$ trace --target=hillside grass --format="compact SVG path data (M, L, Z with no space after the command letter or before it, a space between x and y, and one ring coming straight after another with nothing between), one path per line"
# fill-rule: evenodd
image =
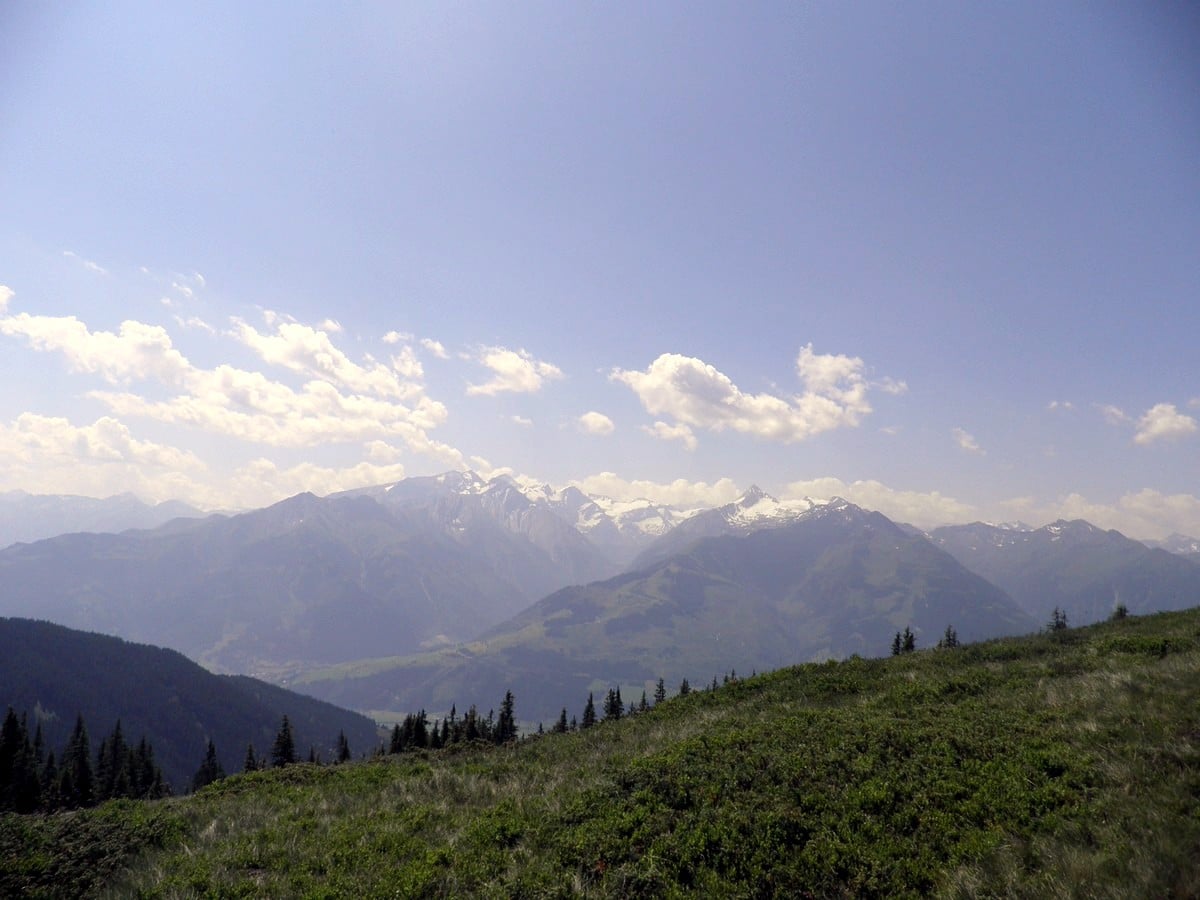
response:
M0 818L0 895L193 897L708 896L1200 897L1200 610L884 659L803 665L669 701L650 713L573 734L532 739L515 746L398 756L333 767L298 766L230 778L192 796L154 803L123 802L69 815Z

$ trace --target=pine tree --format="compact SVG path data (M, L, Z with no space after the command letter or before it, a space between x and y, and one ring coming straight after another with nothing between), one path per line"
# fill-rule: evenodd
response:
M94 788L89 739L87 729L81 714L78 714L76 723L64 751L60 767L59 786L59 798L62 806L69 809L90 806L94 801Z
M1048 625L1048 629L1052 632L1058 632L1068 629L1067 615L1065 611L1056 606L1053 611L1051 619Z
M561 711L559 719L553 729L554 733L566 733L569 727L566 708L564 707Z
M898 630L894 636L891 648L891 656L898 656L902 651L902 641L901 634Z
M596 714L593 695L590 691L588 698L580 725L580 729L586 729L592 727L596 722Z
M243 772L253 772L260 768L260 764L256 756L252 742L248 745L243 765Z
M336 760L337 763L343 763L349 761L352 757L351 751L347 739L344 734L344 731L340 730L337 743Z
M640 701L638 707L638 712L644 712L648 710L649 706L646 694L647 693L643 690Z
M953 649L959 646L959 641L955 630L952 625L948 625L943 636L938 643L938 647L942 649Z
M691 692L691 688L687 678L686 677L682 680L679 691L679 696L686 696Z
M666 691L664 679L660 677L657 682L654 694L654 702L656 706L666 700Z
M517 735L514 712L514 698L512 692L508 689L503 700L494 738L497 744L506 743L515 739Z
M206 754L199 768L193 777L190 789L194 792L225 777L225 773L218 759L213 741L210 739L207 744Z
M271 757L271 766L276 767L281 767L293 764L297 761L294 739L289 720L286 714L282 718L281 726L272 748Z
M915 652L915 636L910 627L906 626L903 636L903 641L902 652L906 653Z

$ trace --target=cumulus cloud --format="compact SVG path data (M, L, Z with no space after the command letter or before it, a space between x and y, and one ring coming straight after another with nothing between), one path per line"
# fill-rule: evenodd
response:
M667 483L660 483L647 480L627 480L611 472L602 472L570 483L586 493L622 500L646 499L653 502L684 507L719 506L736 500L743 493L731 479L723 478L713 483L691 482L681 478Z
M695 450L698 443L693 431L689 426L681 424L673 425L657 420L652 426L641 426L642 430L648 434L660 440L668 441L675 440L680 441L688 451Z
M241 319L233 318L232 336L254 351L264 361L359 393L372 394L403 400L419 393L419 387L401 378L401 374L378 363L364 367L352 361L333 344L328 332L290 321L280 322L273 333L262 333ZM412 377L421 377L418 363ZM408 359L416 363L410 352Z
M75 426L66 419L25 412L8 424L0 424L0 483L16 484L33 493L73 493L90 496L105 496L129 491L153 501L177 498L215 506L210 490L201 482L209 477L203 462L192 453L160 443L136 439L125 425L110 417L102 417L89 425Z
M1200 497L1190 494L1166 494L1157 490L1148 488L1126 493L1113 502L1102 502L1089 499L1078 493L1070 493L1052 501L1042 502L1030 497L1013 498L1002 505L1013 515L1032 523L1042 524L1061 519L1084 519L1101 528L1114 529L1134 539L1162 539L1173 533L1200 536Z
M470 384L467 388L467 395L494 395L505 392L530 393L539 391L546 380L561 378L564 374L557 366L536 359L524 349L512 350L499 346L482 348L476 360L494 373L490 380L482 384Z
M1130 420L1129 416L1120 408L1114 405L1108 404L1096 404L1096 407L1099 411L1107 424L1115 426L1128 423Z
M449 359L449 355L442 344L438 341L428 338L422 338L420 341L420 346L436 358L444 360Z
M216 335L216 329L205 321L196 316L185 318L176 315L174 319L177 324L184 328L191 329L200 330L212 335Z
M173 347L171 339L164 328L130 320L121 323L118 333L105 331L91 332L85 324L73 316L64 317L32 316L26 313L0 317L0 334L23 337L36 350L61 352L75 372L98 374L111 384L153 378L168 384L178 384L191 367L183 355Z
M606 436L612 434L615 428L614 424L608 416L595 411L590 411L578 417L577 424L582 433L599 436Z
M874 480L861 480L848 483L833 477L811 479L789 483L781 493L781 499L800 499L808 497L826 499L838 496L865 508L878 511L896 521L913 524L923 528L930 528L945 524L968 522L977 516L975 509L970 505L936 491L924 492L896 490Z
M908 387L907 382L887 377L885 377L876 381L872 382L872 387L876 387L888 394L895 395L901 395L907 393Z
M1138 421L1134 441L1139 444L1146 445L1158 440L1179 438L1195 433L1198 428L1196 420L1192 417L1178 411L1173 403L1159 403L1147 411Z
M400 464L379 465L371 462L362 462L347 468L322 467L311 463L304 463L281 469L273 460L258 458L237 470L229 480L229 490L244 503L253 506L267 505L289 496L308 491L320 496L347 490L398 481L405 477L405 467Z
M3 314L7 312L7 306L12 297L15 295L13 290L7 286L0 284L0 314Z
M966 452L981 455L986 453L980 446L974 437L963 429L957 427L952 430L952 434L958 446Z
M73 370L97 375L112 384L129 385L131 381L154 380L170 389L168 398L154 398L139 390L94 390L85 395L104 404L114 416L145 418L250 442L282 447L300 447L379 440L399 441L410 449L452 466L462 465L462 453L427 434L447 420L446 406L427 396L420 381L420 367L412 354L398 353L391 368L369 359L360 365L336 347L326 331L299 324L289 317L267 312L263 313L274 329L265 333L236 318L228 334L257 353L264 362L302 377L298 387L260 373L222 364L208 370L193 366L173 345L164 328L133 321L123 322L118 332L92 331L75 317L0 315L0 334L25 338L36 350L60 352Z
M645 371L613 370L609 379L626 385L636 393L648 413L670 417L678 424L718 431L729 429L766 439L796 442L835 428L856 426L872 410L866 399L867 387L862 359L838 354L815 354L809 344L801 349L796 362L797 373L805 388L803 393L785 399L768 393L752 394L741 391L728 376L700 359L671 353L660 355Z
M394 344L411 341L413 336L411 334L399 332L393 330L385 333L382 339L385 343Z

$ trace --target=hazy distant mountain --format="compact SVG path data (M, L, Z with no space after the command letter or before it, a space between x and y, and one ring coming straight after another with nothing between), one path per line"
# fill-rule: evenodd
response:
M764 528L774 527L792 522L826 502L809 499L781 502L753 485L740 498L726 505L697 512L678 522L674 528L664 532L634 560L631 568L638 569L671 557L700 538L731 534L743 534ZM836 504L841 498L833 498Z
M311 745L329 760L340 730L344 731L354 753L370 753L377 744L376 725L364 716L243 676L216 676L173 651L31 620L0 618L0 715L7 706L30 713L30 729L40 720L48 748L60 750L78 714L83 714L90 733L93 753L119 717L126 740L136 741L144 735L153 746L157 762L176 791L185 789L203 759L208 739L213 741L226 772L240 772L248 744L253 743L259 756L268 754L284 714L290 718L299 752L306 756Z
M321 499L306 493L267 508L227 518L216 517L120 535L74 534L0 550L0 614L31 616L172 647L204 663L228 671L258 673L376 655L418 651L422 646L469 638L563 585L612 569L584 539L533 513L524 520L528 533L502 524L480 504L449 498L425 507L409 507L398 498L392 503L364 492Z
M698 539L683 553L606 581L560 590L469 644L434 654L392 661L379 660L306 676L297 688L356 708L444 710L454 703L495 704L505 688L513 688L525 716L549 718L563 705L581 706L587 692L620 683L634 700L661 675L676 686L683 676L700 683L732 669L744 672L833 656L887 654L894 632L911 624L922 646L933 645L951 623L963 640L1034 630L1038 626L999 589L972 573L921 536L909 534L883 516L841 501L820 506L775 527Z
M1183 556L1200 563L1200 539L1187 536L1178 533L1174 533L1164 540L1158 541L1143 541L1148 547L1161 549Z
M1056 606L1067 613L1069 624L1084 624L1106 618L1119 602L1135 613L1188 608L1200 601L1200 565L1161 549L1152 549L1115 531L1105 531L1081 520L1059 521L1035 530L1021 530L979 523L939 528L931 532L931 539L970 569L1006 590L1026 611L1044 623Z
M168 501L154 505L146 504L135 496L127 493L101 499L69 495L37 495L19 491L0 492L0 549L16 542L30 542L62 534L77 532L118 532L135 528L152 528L179 517L197 518L206 514L180 501Z

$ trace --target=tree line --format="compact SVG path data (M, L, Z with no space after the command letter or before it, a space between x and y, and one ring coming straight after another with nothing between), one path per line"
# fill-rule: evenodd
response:
M135 744L130 744L124 736L119 718L111 732L100 743L96 755L92 756L88 731L82 715L78 715L72 732L63 748L57 753L46 748L39 721L31 735L26 712L19 715L10 705L0 728L0 811L30 813L89 807L113 798L151 799L168 796L171 791L155 761L152 745L143 737Z

